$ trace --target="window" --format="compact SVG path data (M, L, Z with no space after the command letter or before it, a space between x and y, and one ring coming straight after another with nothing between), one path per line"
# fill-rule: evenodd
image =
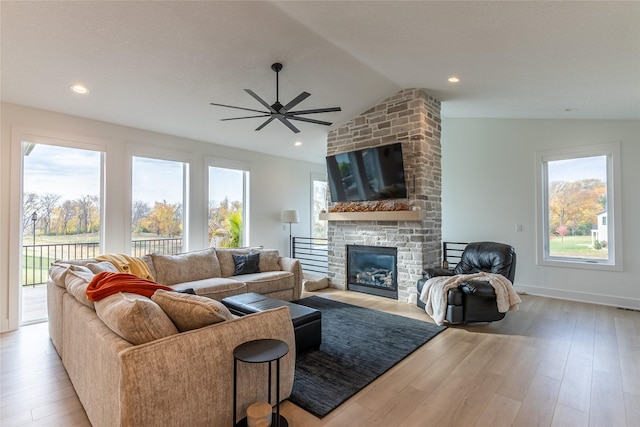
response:
M312 176L312 205L311 236L314 238L327 238L327 221L323 221L319 219L319 215L322 211L326 211L328 207L327 202L327 182L326 177L314 174Z
M248 201L249 173L247 165L234 163L218 163L214 166L209 166L208 197L208 237L210 247L240 247L248 245Z
M595 146L551 151L538 154L539 175L538 184L538 192L540 204L538 243L538 260L541 265L566 265L599 268L619 267L619 255L615 213L619 211L616 207L614 193L619 181L619 144L607 144Z
M135 256L141 256L147 253L172 254L183 252L184 218L185 194L187 170L188 163L153 158L132 156L132 223L131 234L132 246L131 253Z

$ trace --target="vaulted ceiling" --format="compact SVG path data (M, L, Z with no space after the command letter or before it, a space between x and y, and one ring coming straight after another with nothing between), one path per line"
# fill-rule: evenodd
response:
M640 120L640 2L516 1L341 1L192 1L1 2L1 101L215 143L316 162L324 161L327 126L295 122L301 133L295 134L277 121L256 132L264 118L224 121L219 119L245 115L242 111L210 106L210 101L255 109L263 108L242 89L250 89L269 102L275 101L275 75L269 66L276 61L285 64L280 76L280 101L285 104L304 90L312 94L297 107L301 109L341 106L343 111L308 116L340 125L403 88L420 87L442 101L443 118L606 119ZM86 84L90 93L81 96L68 90L73 83ZM447 82L452 75L460 79L459 84Z

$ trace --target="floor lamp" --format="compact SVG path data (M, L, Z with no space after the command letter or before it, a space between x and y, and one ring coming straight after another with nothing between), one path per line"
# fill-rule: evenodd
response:
M298 210L283 210L281 218L281 222L289 224L289 256L292 257L292 242L291 223L298 223L299 221Z

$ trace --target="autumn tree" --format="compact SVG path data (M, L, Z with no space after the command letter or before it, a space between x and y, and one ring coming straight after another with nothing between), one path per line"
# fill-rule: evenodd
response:
M551 229L555 230L564 225L574 234L584 234L588 233L592 225L597 223L597 214L606 208L606 187L604 181L593 179L570 182L556 181L549 184L549 223Z
M56 211L57 220L56 229L57 232L63 234L71 234L75 232L75 227L72 231L70 228L72 221L77 215L76 203L71 200L65 200L60 207Z
M94 231L97 229L94 222L94 218L99 217L97 208L99 199L96 195L86 195L77 199L78 221L78 233L88 233Z
M173 237L181 235L182 231L182 223L181 214L182 210L179 204L173 204L167 203L165 199L163 202L155 202L154 206L151 210L149 214L140 224L151 232L155 233L159 236L164 236Z

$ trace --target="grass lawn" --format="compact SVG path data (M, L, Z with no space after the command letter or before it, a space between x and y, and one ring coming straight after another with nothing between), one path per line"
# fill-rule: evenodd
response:
M550 239L550 255L553 256L572 257L587 258L606 259L608 255L608 250L605 248L598 250L592 248L591 236L563 236L565 237L555 236Z

